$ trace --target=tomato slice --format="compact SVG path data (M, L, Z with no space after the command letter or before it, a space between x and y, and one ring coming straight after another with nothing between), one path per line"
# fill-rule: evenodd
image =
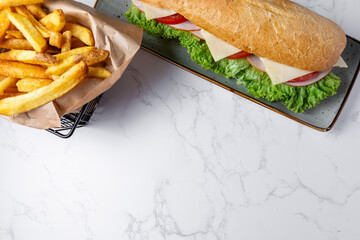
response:
M175 14L174 14L170 16L154 19L155 21L165 24L179 24L184 22L188 20L183 16L178 13L177 13Z
M243 51L241 51L239 52L227 57L229 59L230 59L234 60L243 58L247 57L251 55L250 53Z
M320 73L318 72L314 72L310 73L306 75L296 78L287 82L291 83L295 83L307 81L315 77Z

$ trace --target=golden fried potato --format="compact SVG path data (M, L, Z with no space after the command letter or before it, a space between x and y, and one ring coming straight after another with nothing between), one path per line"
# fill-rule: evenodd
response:
M60 49L62 47L63 43L63 37L61 33L57 32L51 32L51 34L49 40L49 44L52 46L54 46Z
M0 41L3 40L6 35L7 30L9 30L11 26L11 22L8 18L8 13L12 12L10 8L4 8L6 9L0 10Z
M47 78L48 76L46 73L46 68L40 66L29 64L11 61L5 60L0 60L0 75L22 79L23 78L31 77L40 78Z
M60 97L67 93L79 84L87 75L88 68L85 62L81 62L76 65L63 74L60 78L50 84L46 86L26 94L14 97L6 98L0 100L0 114L7 116L10 116L29 111L35 108L39 107Z
M24 39L5 39L7 40L0 41L0 48L9 49L19 49L28 50L32 50L34 49L28 40Z
M5 60L17 61L27 63L41 65L48 66L51 64L55 64L60 60L54 56L47 53L40 53L35 51L23 50L10 50L10 51L2 53L0 53L0 59Z
M8 7L21 6L19 5L34 4L43 3L46 1L44 0L1 0L0 3L0 9Z
M4 93L5 90L14 85L14 83L16 83L18 79L17 78L7 77L7 78L0 80L0 95Z
M11 39L10 38L22 39L26 39L25 38L21 32L17 30L10 30L6 31L7 36L6 34L5 38Z
M19 92L25 92L23 93L31 92L46 86L52 83L53 81L50 79L32 78L25 78L18 81L17 81L16 85Z
M60 75L68 69L73 66L77 63L81 61L83 61L89 66L91 66L101 62L105 61L109 55L109 52L105 50L97 49L92 49L92 50L82 53L70 55L69 57L65 58L64 58L58 63L54 65L49 66L46 72L49 75ZM58 55L54 55L57 57L60 55L59 53Z
M94 48L95 40L91 31L87 28L78 24L67 22L63 10L59 9L49 13L44 10L41 4L46 0L0 0L0 49L7 49L0 52L0 114L8 116L14 115L32 110L58 98L67 93L75 87L87 76L103 79L111 75L107 69L103 68L101 63L105 61L109 55L108 51Z
M103 67L89 67L89 71L88 76L91 77L101 78L104 79L110 76L111 74L112 73Z
M40 4L30 4L25 6L29 12L31 12L32 15L38 20L39 20L45 17L47 14L43 9Z
M23 16L28 18L28 19L33 25L41 34L44 38L48 38L51 36L51 32L43 25L38 21L35 18L24 6L17 6L16 8L15 6L15 11L19 14Z
M61 48L61 52L66 52L71 50L72 44L71 40L72 38L72 32L70 31L65 31L63 34L63 44Z
M65 28L64 26L63 31L71 31L73 36L79 39L87 45L89 46L93 46L95 45L95 41L92 32L88 29L87 28L77 24L70 23L66 23Z
M75 65L82 60L82 59L81 55L74 55L68 58L64 59L63 59L56 64L49 66L47 70L46 69L46 74L51 75L58 75L58 76L62 74Z
M73 49L67 52L60 53L55 55L58 59L65 59L70 57L71 56L78 54L85 54L95 49L96 48L91 46L89 47L85 47Z
M44 25L45 27L51 31L56 32L61 32L64 27L66 23L66 21L64 13L61 9L56 9L55 11L49 14L40 20L40 23Z
M24 36L30 43L35 50L39 52L46 52L47 48L47 43L43 37L27 18L19 14L15 13L10 13L9 12L8 17L10 20Z

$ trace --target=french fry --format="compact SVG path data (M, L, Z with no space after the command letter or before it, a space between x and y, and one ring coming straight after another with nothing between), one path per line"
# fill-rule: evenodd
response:
M104 79L110 76L111 74L111 72L106 69L102 67L89 67L89 71L88 76L91 77L102 78Z
M6 34L6 31L10 28L11 24L11 21L9 20L7 15L11 12L11 9L9 8L5 8L7 9L0 10L0 41L3 40Z
M0 81L0 95L4 93L4 91L14 84L15 83L16 83L18 79L10 77L8 77Z
M16 85L16 83L17 79L13 84L15 84L14 88L13 86L8 87L4 92L5 93L19 93L18 89Z
M80 40L74 37L72 37L71 41L72 49L80 48L85 47L86 47L86 44L84 43Z
M0 41L0 48L9 49L17 49L30 50L34 50L34 49L28 40L24 39L5 39L7 40Z
M0 41L0 48L8 49L27 50L34 50L34 49L28 40L24 39L5 39L7 40ZM51 46L49 46L46 52L49 53L53 53L57 54L60 53L61 50Z
M70 31L65 31L63 34L63 44L61 48L61 52L66 52L71 50L71 46L72 46L71 42L72 36L72 32Z
M48 78L48 76L46 73L46 69L42 67L35 65L17 62L5 60L0 60L0 75L4 76L17 78L21 79L29 77L42 78Z
M51 31L56 32L61 32L64 27L66 23L66 21L64 13L61 9L57 9L53 12L51 13L46 16L40 20L40 23L44 25L45 27Z
M52 46L54 46L60 49L62 47L63 43L63 37L61 33L57 32L51 32L51 34L49 40L49 44Z
M58 76L62 74L75 65L79 62L81 61L82 57L81 55L74 55L70 57L62 60L58 63L54 65L48 67L47 71L46 69L46 74L51 75L58 75Z
M48 79L32 78L25 78L18 81L17 81L16 85L19 92L25 92L25 93L34 91L41 88L46 86L52 83L52 80Z
M81 61L83 61L89 66L105 61L109 55L109 52L105 50L98 49L94 49L90 51L80 54L70 55L72 56L64 59L63 59L58 63L47 68L46 73L49 75L60 75L66 71L68 69L73 66L77 63Z
M22 95L25 93L11 93L5 92L2 94L0 94L0 99L10 98L13 97Z
M6 31L6 33L7 34L5 38L7 38L7 36L10 36L8 35L12 36L12 38L20 39L24 39L25 38L21 32L17 30L10 30Z
M0 59L5 60L17 61L27 63L41 65L47 66L51 64L55 64L60 60L57 58L47 53L40 53L35 51L23 50L10 50L10 51L2 53L0 53Z
M0 9L8 7L19 6L21 5L32 4L44 3L46 1L44 0L1 0L0 3Z
M38 20L39 20L45 17L47 14L43 9L40 4L30 4L25 6L29 12L31 12L32 15Z
M0 114L10 116L29 111L33 109L41 106L62 96L67 93L71 90L76 86L86 77L88 69L86 63L80 62L66 72L57 80L46 86L29 93L19 96L9 98L1 99L0 102Z
M17 38L9 34L8 33L5 37L5 39L17 39Z
M91 66L104 61L107 59L109 55L109 51L100 49L93 49L93 50L82 56L82 60L87 63L88 66Z
M30 43L35 50L39 52L46 52L47 47L47 43L43 37L27 18L19 14L15 13L10 13L9 12L8 17L10 20L19 30Z
M49 38L49 44L58 48L61 48L62 44L62 34L58 32L54 32L46 28L45 26L35 19L33 15L23 6L17 6L19 7L15 7L16 12L22 15L23 16L27 16L30 21L43 36L45 38ZM64 20L65 22L65 18L64 16Z
M48 38L51 36L51 32L43 25L38 21L35 18L24 6L17 6L16 8L15 6L15 11L19 14L23 16L28 18L28 19L33 25L41 34L44 38Z
M59 59L65 59L71 56L76 55L81 55L82 60L84 61L90 66L100 62L104 61L108 58L109 54L108 50L96 49L93 47L82 47L84 48L79 48L71 50L67 52L61 53L53 56L57 57Z
M28 111L43 105L64 95L76 86L87 76L99 78L107 78L112 73L98 64L108 59L109 51L96 49L94 36L88 28L80 25L66 22L65 14L60 8L47 15L41 5L45 0L0 0L0 48L10 49L9 51L0 53L0 114L9 116Z
M72 32L73 36L79 39L87 45L89 46L93 46L95 45L95 41L92 32L88 29L87 28L77 24L67 23L63 29L63 31L68 31L68 30Z
M96 48L91 46L89 47L85 47L73 49L67 52L65 52L54 55L56 57L59 59L64 59L68 58L73 55L80 54L85 54L95 49Z
M51 79L54 80L56 80L60 78L60 76L55 75L51 75Z

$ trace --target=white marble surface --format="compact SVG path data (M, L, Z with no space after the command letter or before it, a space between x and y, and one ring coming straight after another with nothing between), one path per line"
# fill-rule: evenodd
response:
M70 140L62 140L46 132L11 124L0 118L0 240L116 240L120 239L179 240L221 239L234 240L298 240L310 239L323 240L360 240L360 164L359 149L360 127L360 103L359 78L345 108L333 130L327 133L320 133L272 112L190 74L147 53L140 50L120 81L105 95L90 124L86 127L78 130ZM304 1L302 3L338 22L349 34L359 38L360 4L358 0L336 1L320 0Z

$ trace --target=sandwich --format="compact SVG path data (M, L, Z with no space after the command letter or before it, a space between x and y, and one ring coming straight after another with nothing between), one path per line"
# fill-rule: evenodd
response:
M318 105L320 101L335 94L341 82L340 78L331 72L334 67L348 67L341 56L346 44L346 35L340 27L329 19L315 13L300 5L288 0L141 0L132 0L131 8L124 14L128 21L143 28L147 33L168 39L178 39L181 45L187 48L191 58L205 69L210 70L227 78L236 80L238 84L243 84L254 97L261 98L271 101L279 101L286 105L288 109L297 113L303 112Z

